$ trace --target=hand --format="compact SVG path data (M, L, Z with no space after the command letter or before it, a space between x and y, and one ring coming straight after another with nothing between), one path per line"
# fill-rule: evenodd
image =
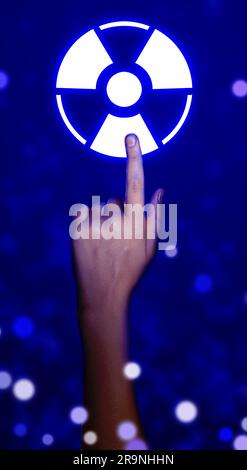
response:
M109 306L114 302L120 305L127 303L130 294L153 255L156 247L156 239L147 239L147 219L142 210L139 219L134 221L131 239L124 239L123 229L121 233L121 239L104 239L101 235L99 239L92 239L92 227L91 225L89 240L80 239L73 242L74 257L80 296L80 302L89 309L102 308L102 303ZM122 219L115 221L131 230L132 217L127 210L135 204L139 204L142 209L144 204L144 176L141 149L138 138L134 135L129 135L126 139L127 163L126 203L122 212L116 217ZM161 202L164 190L157 190L151 201L154 207L154 212L148 217L155 217L157 203ZM137 222L143 229L143 239L135 239L134 232ZM101 224L105 223L106 217L101 216ZM108 201L117 204L121 207L119 201ZM155 219L149 222L155 223Z
M118 210L117 221L126 224L127 229L135 230L137 222L143 230L144 237L137 239L133 236L128 239L124 238L124 231L120 231L120 239L106 239L100 235L98 239L92 239L93 225L92 210L89 217L90 221L89 238L73 241L73 249L78 289L79 305L79 320L84 349L85 371L84 390L85 404L89 413L89 419L85 426L85 430L96 432L97 440L91 448L99 450L104 449L123 449L124 443L119 437L117 431L119 424L125 421L131 421L136 428L136 434L137 438L143 438L143 434L134 397L132 383L124 376L123 369L127 361L127 340L126 325L129 296L155 251L156 243L155 236L152 240L147 238L147 220L143 213L132 228L130 215L128 211L135 204L139 204L143 209L144 201L144 179L141 150L139 142L136 136L130 135L126 137L127 163L126 203L123 211ZM152 202L155 207L162 200L163 190L157 190L152 198ZM102 230L106 217L101 216L100 221ZM150 216L152 224L156 216L154 211Z

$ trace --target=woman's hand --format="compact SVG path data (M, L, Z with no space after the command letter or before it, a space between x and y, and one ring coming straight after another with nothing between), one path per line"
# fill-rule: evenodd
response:
M87 308L91 309L102 304L111 305L113 301L118 304L126 303L132 290L136 284L155 251L156 243L156 233L151 240L147 238L147 221L155 226L156 205L162 200L163 190L157 190L152 199L153 210L148 218L143 212L144 202L144 177L141 151L138 138L134 134L126 137L127 165L126 192L125 205L111 199L107 204L119 204L119 213L114 216L114 223L120 225L121 239L106 239L101 235L99 239L92 239L92 226L94 222L90 216L90 223L89 240L80 239L73 242L74 257L80 296L80 300ZM140 209L135 217L130 213L134 206ZM143 234L141 239L135 238L135 230ZM100 225L105 224L106 216L101 215ZM130 238L126 240L124 231L130 233Z
M97 436L97 442L92 446L87 446L96 449L124 449L124 443L118 434L118 428L121 423L127 421L133 423L136 429L136 437L142 438L142 432L134 397L132 383L125 377L123 370L128 358L126 325L128 304L130 294L154 253L156 244L155 236L149 240L147 236L147 220L142 211L132 227L129 210L137 203L142 210L144 205L144 178L141 152L139 142L136 136L130 135L126 137L127 163L126 203L123 210L117 213L115 223L124 222L126 230L131 232L129 239L125 239L122 227L119 239L105 239L101 234L98 239L93 239L92 234L94 227L92 213L89 217L90 221L89 239L73 240L73 250L78 290L79 306L79 319L84 348L85 368L84 390L85 394L85 404L89 413L89 419L84 429L94 431ZM154 207L160 202L163 194L163 190L157 190L154 195L152 201ZM137 240L132 232L136 229L143 229L143 237ZM103 214L100 218L100 229L107 219ZM151 223L155 222L155 211L150 211Z

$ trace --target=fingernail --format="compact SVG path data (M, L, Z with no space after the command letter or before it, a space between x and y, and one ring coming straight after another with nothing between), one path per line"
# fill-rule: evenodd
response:
M137 139L135 135L133 134L129 134L128 136L127 134L126 140L127 146L130 147L130 148L135 146Z
M162 203L164 194L164 190L160 190L158 196L158 203Z

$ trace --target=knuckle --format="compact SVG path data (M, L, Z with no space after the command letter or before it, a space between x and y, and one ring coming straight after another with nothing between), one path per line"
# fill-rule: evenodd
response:
M141 179L135 178L131 181L131 185L130 185L133 192L137 192L143 189L143 183Z
M129 149L128 153L128 157L131 159L136 159L138 155L138 151L137 148L133 147L134 148Z

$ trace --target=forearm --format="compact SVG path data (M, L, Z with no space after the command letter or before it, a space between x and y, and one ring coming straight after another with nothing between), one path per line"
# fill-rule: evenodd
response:
M99 439L93 447L95 449L120 449L124 447L124 443L118 436L117 431L119 424L126 421L130 421L136 426L139 437L141 433L135 402L132 383L123 375L123 368L127 361L127 318L126 311L128 306L126 302L122 302L112 301L108 306L104 305L102 300L102 308L92 308L79 312L82 337L84 346L85 358L85 378L84 382L85 404L89 412L89 420L85 428L95 431Z

